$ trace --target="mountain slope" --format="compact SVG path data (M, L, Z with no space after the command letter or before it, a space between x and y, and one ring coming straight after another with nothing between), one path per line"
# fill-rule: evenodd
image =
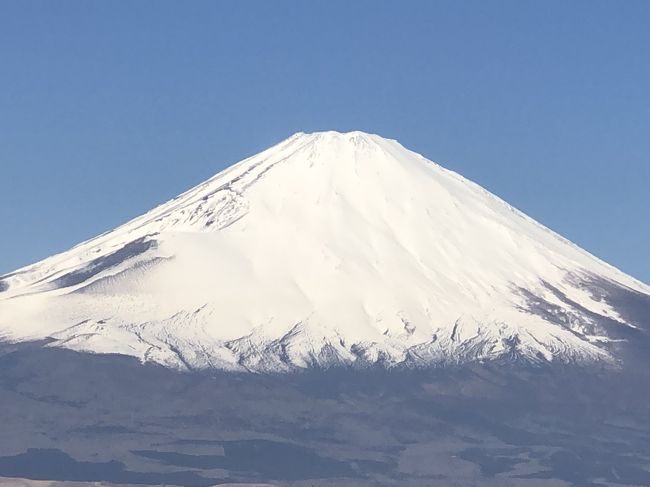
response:
M116 229L41 262L0 277L0 332L13 341L50 337L53 345L84 351L120 353L182 369L220 368L230 370L281 371L299 367L372 364L417 366L483 360L568 361L617 361L616 346L631 332L647 333L608 297L614 292L648 297L650 289L548 230L479 186L392 141L359 132L345 133L298 134L263 152L237 164L174 199Z

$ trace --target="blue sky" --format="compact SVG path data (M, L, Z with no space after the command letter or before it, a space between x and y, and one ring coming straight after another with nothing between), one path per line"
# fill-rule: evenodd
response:
M576 243L644 281L650 282L650 12L649 1L380 1L218 1L4 1L0 3L0 193L0 273L31 263L114 227L185 190L231 164L299 131L360 129L400 140L404 145L472 179Z

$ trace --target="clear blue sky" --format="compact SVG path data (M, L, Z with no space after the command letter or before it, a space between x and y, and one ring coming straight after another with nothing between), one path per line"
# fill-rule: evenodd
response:
M65 1L0 1L0 265L0 274L45 257L124 222L234 163L298 131L358 129L390 137L475 181L583 247L646 282L650 282L650 1L348 1Z

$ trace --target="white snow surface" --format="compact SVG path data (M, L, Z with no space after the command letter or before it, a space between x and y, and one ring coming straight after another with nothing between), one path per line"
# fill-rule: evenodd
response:
M0 334L10 340L54 339L50 345L97 353L119 353L181 369L217 369L276 372L316 366L350 365L421 366L497 359L515 355L528 361L609 361L613 359L601 345L608 337L596 340L590 317L556 297L548 283L585 309L617 320L617 312L566 277L593 274L633 290L650 295L650 288L603 262L533 220L478 185L404 148L396 141L360 132L307 134L300 133L215 175L209 180L124 225L64 252L0 278ZM528 311L523 289L560 307L571 319L571 326L561 326Z

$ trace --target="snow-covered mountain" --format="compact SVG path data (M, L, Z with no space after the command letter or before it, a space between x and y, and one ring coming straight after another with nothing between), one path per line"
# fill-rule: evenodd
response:
M533 220L474 183L402 147L398 142L359 132L298 134L233 166L187 192L116 229L45 260L0 277L0 332L7 340L51 339L50 345L82 351L125 354L177 368L276 371L315 366L352 365L418 366L498 359L532 361L617 362L611 345L619 339L615 328L634 329L638 326L610 297L610 290L648 297L650 288L603 262Z

